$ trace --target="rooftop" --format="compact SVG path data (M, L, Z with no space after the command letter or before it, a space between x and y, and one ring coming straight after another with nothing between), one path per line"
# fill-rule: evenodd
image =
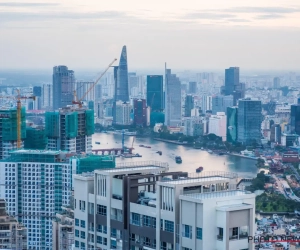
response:
M129 172L133 171L133 172L137 171L152 170L159 170L163 171L167 170L163 167L157 166L141 166L133 167L127 166L129 167L121 167L112 169L108 169L98 170L102 172L113 173L128 171Z
M42 154L53 155L57 155L63 152L64 151L59 151L43 150L33 150L19 149L21 150L16 150L10 153L15 154Z
M184 197L188 197L201 200L218 198L221 197L238 196L242 196L250 194L253 194L250 192L238 190L232 190L231 191L209 192L211 193L201 193L185 194L181 196Z

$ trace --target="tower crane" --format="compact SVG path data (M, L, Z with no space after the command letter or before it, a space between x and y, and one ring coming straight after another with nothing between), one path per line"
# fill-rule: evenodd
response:
M0 96L0 98L4 98L17 100L17 147L18 149L21 148L21 107L22 109L21 100L23 100L30 99L35 100L35 96L21 96L20 91L21 90L17 89L17 96Z
M103 76L108 70L115 62L116 61L118 60L116 59L114 59L103 72L95 81L83 95L78 101L77 98L76 91L74 91L74 99L72 103L75 104L77 104L81 109L82 107L82 102L87 95L95 86Z

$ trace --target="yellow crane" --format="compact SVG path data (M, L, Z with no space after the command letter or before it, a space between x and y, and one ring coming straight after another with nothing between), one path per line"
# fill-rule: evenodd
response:
M28 99L30 99L35 100L35 96L21 96L20 91L21 90L17 89L17 96L0 96L0 98L14 99L17 100L17 147L18 149L21 148L21 110L22 106L21 104L21 100Z
M87 95L95 86L103 76L108 70L117 60L118 59L114 59L108 66L100 76L95 80L94 84L90 86L90 87L83 95L80 99L81 100L77 100L76 89L74 92L74 99L72 103L75 104L77 104L81 109L82 107L82 102Z

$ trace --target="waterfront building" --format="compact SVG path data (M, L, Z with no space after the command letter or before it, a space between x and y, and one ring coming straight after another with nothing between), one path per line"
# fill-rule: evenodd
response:
M0 162L0 183L6 183L0 187L0 197L5 197L7 204L7 210L10 216L14 216L28 229L28 249L41 250L50 250L54 249L52 245L52 220L55 214L62 211L62 206L69 206L73 188L73 174L92 171L101 168L115 168L115 159L111 156L100 156L96 155L86 156L82 156L60 151L24 150L12 151L9 158Z
M17 110L16 108L9 108L5 109L4 108L0 109L0 128L1 126L0 135L0 159L4 159L8 157L11 150L17 149ZM24 146L24 141L26 137L26 114L25 109L23 106L21 109L21 148L25 147Z
M186 117L183 119L184 125L183 134L187 136L202 136L204 133L204 126L206 125L203 117Z
M221 250L230 249L253 249L253 243L246 238L250 235L254 235L255 217L255 195L241 190L237 190L237 174L216 172L204 174L189 174L185 172L167 172L167 166L158 162L151 162L127 167L119 167L112 170L97 170L93 172L74 176L75 218L75 250L92 248L129 250L130 249L217 249Z
M150 117L150 126L153 127L156 125L154 124L160 123L164 124L165 118L165 116L163 112L151 112Z
M280 124L274 124L271 126L270 141L276 143L281 144L281 128Z
M291 132L300 135L300 99L299 97L298 102L299 103L291 105L290 112L291 112L290 114L291 122L290 120L291 126Z
M206 113L206 111L211 110L212 110L212 96L204 95L202 97L202 107L201 107L203 112Z
M70 202L69 206L62 206L61 212L57 213L56 214L54 219L52 222L52 245L53 249L60 250L71 250L74 244L74 201L73 194L70 198Z
M296 144L298 147L299 143L299 135L295 134L282 133L281 136L281 145L287 147L295 146Z
M165 68L165 124L168 126L181 126L181 83L179 79L176 75L171 73L171 69L169 69Z
M0 249L7 249L26 250L27 248L27 231L25 227L20 223L19 223L15 217L9 215L6 210L6 203L4 199L0 199Z
M53 88L52 84L43 84L42 93L42 108L46 110L51 110L53 105Z
M262 110L261 101L257 100L252 100L248 98L246 99L239 100L238 106L238 110L237 121L238 127L237 131L238 135L238 142L242 143L243 144L251 144L255 142L260 144L262 136L261 133L262 114Z
M184 112L184 116L187 117L191 117L191 112L194 107L194 97L191 95L186 95L185 99Z
M197 82L189 82L188 86L188 90L189 94L196 94L197 92Z
M116 117L115 124L122 125L131 125L131 119L130 117L132 109L132 106L128 103L122 101L118 101L117 103L116 101Z
M232 107L233 105L234 100L232 95L225 96L221 95L214 95L216 96L212 96L212 114L215 115L218 113L216 112L225 112L226 115L227 109L228 107Z
M237 124L237 116L238 108L236 107L227 107L227 123L226 127L227 127L226 137L226 141L232 143L238 142L237 141L237 129L238 125Z
M147 111L146 100L144 99L134 99L133 109L134 115L134 124L135 126L139 126L143 127L147 126Z
M81 108L74 106L70 106L51 112L46 112L46 135L48 140L47 150L60 150L64 151L80 153L84 152L89 154L92 153L92 134L94 134L94 114L93 110L87 109L85 107Z
M275 89L279 89L280 87L280 78L279 77L275 77L273 80L273 88Z
M226 95L233 95L235 89L235 85L238 85L239 83L239 67L231 67L227 69L225 69L225 84L224 93Z
M73 70L69 70L67 66L55 66L53 69L53 92L52 90L53 96L52 94L53 99L52 103L54 111L55 110L65 107L72 104L75 87L75 77L74 72Z
M147 78L147 106L151 108L151 112L158 111L162 111L163 109L163 76L161 75L148 75Z
M116 69L115 74L116 72L116 77L115 93L115 101L118 101L129 102L129 98L128 79L128 72L127 55L127 51L126 46L123 46L120 58L119 64L120 65L114 69Z
M217 112L217 114L215 115L211 115L209 118L209 124L208 133L210 134L214 134L222 138L223 141L226 141L226 130L227 132L226 126L227 118L224 112Z

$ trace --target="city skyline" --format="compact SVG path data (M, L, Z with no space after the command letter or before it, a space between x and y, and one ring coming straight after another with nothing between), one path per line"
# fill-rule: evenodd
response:
M67 0L62 2L54 1L30 1L8 2L0 1L1 24L0 29L2 36L0 43L0 53L5 59L0 60L0 68L49 68L55 65L69 65L72 69L83 68L89 68L98 69L104 67L113 58L118 56L120 47L125 43L130 49L130 64L132 69L139 68L159 68L166 60L171 64L173 69L221 69L235 64L244 69L299 70L299 54L298 45L300 37L300 6L298 2L293 0L283 2L278 0L267 5L257 1L244 1L240 3L232 1L223 2L216 0L201 4L193 0L184 3L162 4L156 0L149 3L142 3L132 0L125 4L120 1L100 4L93 0L82 3ZM64 53L69 50L75 53ZM274 60L275 56L281 60Z

